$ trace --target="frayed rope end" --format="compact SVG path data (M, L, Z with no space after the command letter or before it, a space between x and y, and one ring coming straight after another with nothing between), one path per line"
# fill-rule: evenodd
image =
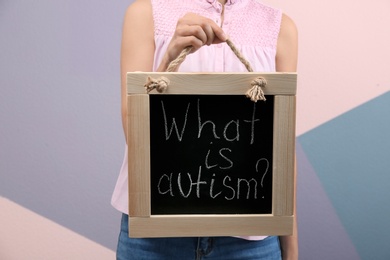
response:
M266 82L265 78L260 77L255 79L251 82L252 88L250 89L246 92L246 97L250 98L252 100L250 101L256 102L259 100L265 101L266 99L263 91L262 88L266 86L267 82Z
M155 79L149 76L147 79L147 81L144 86L146 90L147 93L149 93L153 90L155 89L160 93L164 92L166 90L170 83L169 79L162 77L158 79Z

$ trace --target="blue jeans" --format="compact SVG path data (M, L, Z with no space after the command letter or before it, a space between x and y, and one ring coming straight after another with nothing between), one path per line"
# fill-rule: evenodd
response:
M121 224L121 229L118 242L117 251L117 260L199 260L203 259L226 260L262 260L281 260L281 251L278 237L267 237L266 239L258 241L252 241L231 237L196 237L174 238L129 238L128 233L128 216L123 213Z

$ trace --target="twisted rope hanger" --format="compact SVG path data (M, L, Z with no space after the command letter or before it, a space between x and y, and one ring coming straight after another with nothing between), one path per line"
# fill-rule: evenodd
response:
M259 100L265 101L266 99L263 92L262 88L266 86L267 83L265 78L261 77L256 77L251 83L251 88L245 93L246 97L250 98L253 102L257 102ZM155 79L149 76L146 83L144 86L147 92L148 93L155 89L160 93L164 92L170 84L170 80L165 77L160 77L159 79ZM174 72L181 64L185 59L187 55L191 52L193 46L189 46L184 49L177 58L170 63L166 71L167 72ZM243 64L249 72L254 72L250 64L242 55L229 38L226 42L231 49L238 58Z

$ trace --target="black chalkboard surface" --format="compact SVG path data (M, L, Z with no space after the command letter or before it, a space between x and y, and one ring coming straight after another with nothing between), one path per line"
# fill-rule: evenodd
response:
M254 103L242 95L150 95L150 120L151 196L151 213L155 215L186 214L268 214L272 213L272 173L274 96L266 96L267 100Z

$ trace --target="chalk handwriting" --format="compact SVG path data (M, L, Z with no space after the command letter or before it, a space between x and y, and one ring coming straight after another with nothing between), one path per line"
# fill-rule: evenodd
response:
M165 108L164 101L161 101L162 111L164 120L164 124L165 136L166 140L170 139L174 130L176 134L178 141L181 142L188 127L191 128L195 126L187 126L188 116L189 112L191 103L188 103L185 111L183 115L183 124L180 130L176 122L176 117L171 118L171 125L172 126L168 127L168 119L167 112ZM231 142L236 141L240 141L240 119L234 119L226 123L221 134L227 142ZM208 129L211 127L212 136L216 139L222 138L217 133L216 127L216 123L211 120L207 120L203 121L202 118L200 101L198 98L197 103L197 121L198 133L197 138L201 138L204 130L205 126L209 125ZM256 103L253 106L253 111L251 120L242 120L243 122L251 124L250 139L250 144L254 144L255 128L255 123L259 121L259 119L256 119ZM229 132L233 132L233 136L228 136L228 129L233 129Z
M239 151L235 151L235 147L240 147L240 150L250 147L259 147L252 145L263 137L258 134L260 127L260 119L256 109L256 103L248 107L244 115L241 113L221 118L214 115L209 115L206 110L202 110L201 98L182 104L182 109L174 107L175 116L168 110L173 108L161 100L161 110L163 117L163 125L165 141L178 142L178 151L187 149L179 146L188 139L193 140L199 140L200 144L196 144L197 161L192 161L189 169L185 168L186 164L174 170L168 168L158 174L157 190L159 195L172 197L189 198L221 200L231 201L236 200L242 200L265 199L262 191L267 177L271 178L270 169L270 160L263 155L253 156L248 159L239 155L240 161L235 161ZM234 167L242 164L249 165L244 172L239 172L242 166ZM246 146L233 146L238 143ZM202 138L207 141L200 142Z
M185 173L183 178L181 172L177 173L163 174L160 178L158 184L158 192L162 195L168 194L173 197L176 196L181 196L187 199L193 192L193 187L196 187L194 194L197 198L201 198L201 194L208 194L206 193L200 192L205 189L209 191L208 193L210 198L214 199L223 194L226 200L240 199L241 193L245 190L247 191L245 198L248 199L252 198L257 200L258 185L259 181L263 185L264 178L268 172L269 164L268 159L262 158L256 162L256 171L259 172L259 163L264 161L266 166L262 172L262 173L257 176L249 179L241 178L236 178L235 180L228 174L222 179L222 183L220 190L215 191L216 174L213 172L210 182L202 178L202 166L199 166L196 176L194 176L189 172ZM174 189L180 192L175 193ZM184 187L183 183L186 183L186 187Z

